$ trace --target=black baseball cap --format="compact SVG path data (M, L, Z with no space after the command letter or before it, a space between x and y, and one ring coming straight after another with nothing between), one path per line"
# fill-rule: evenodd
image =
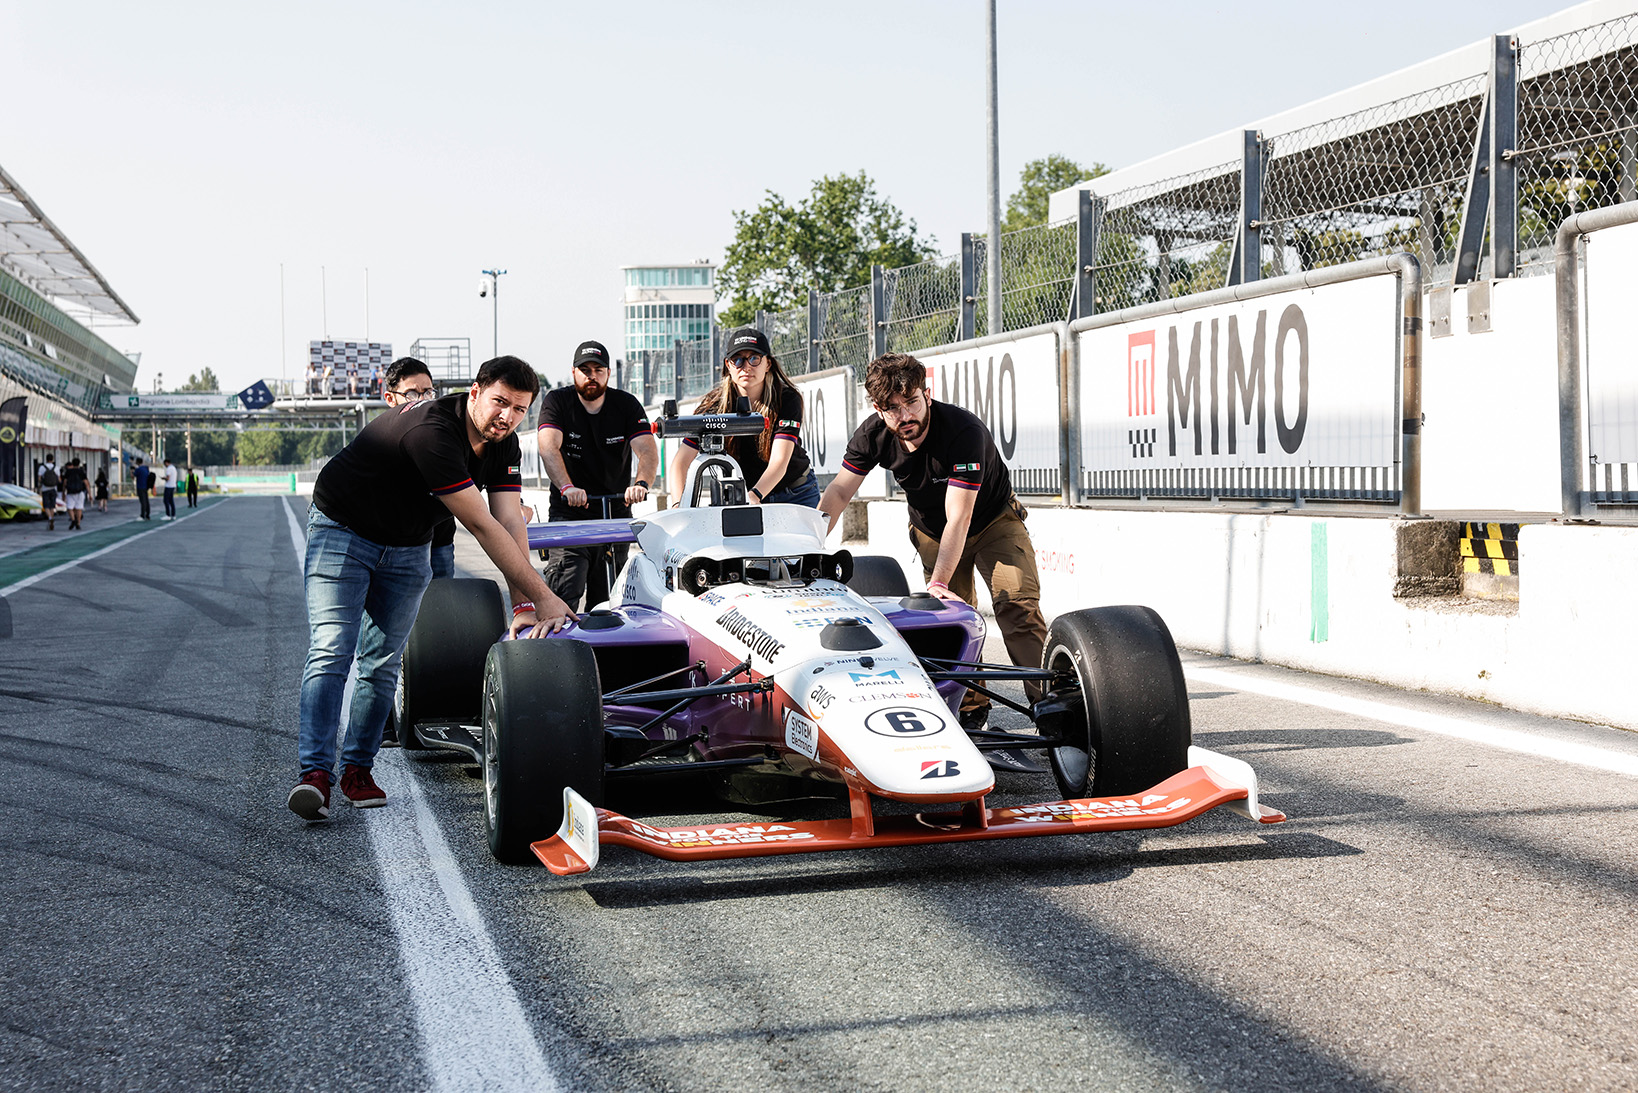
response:
M577 368L583 363L591 362L604 367L609 367L609 355L605 346L599 342L588 340L580 344L576 349L572 367Z
M722 355L725 362L739 352L750 349L763 356L771 356L771 351L766 335L755 327L741 327L733 331L723 343Z

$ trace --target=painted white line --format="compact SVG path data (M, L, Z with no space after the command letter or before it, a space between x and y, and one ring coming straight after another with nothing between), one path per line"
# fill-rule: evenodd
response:
M1410 709L1387 703L1327 693L1319 689L1264 679L1239 671L1184 665L1185 676L1194 681L1316 707L1394 725L1619 774L1638 777L1638 755L1526 732L1485 719L1465 718Z
M541 1051L519 999L446 840L414 776L404 770L401 755L383 751L372 772L391 802L382 812L362 812L388 904L421 1034L423 1062L434 1089L448 1093L497 1090L554 1091L562 1088ZM299 566L305 561L305 534L289 504L284 505ZM341 709L347 711L356 679L356 665L344 693ZM406 805L414 812L414 828L402 821ZM337 792L334 807L347 807Z
M117 542L18 581L0 590L0 597L4 597L42 581L47 578L99 557L149 535L174 527L184 521L205 512L203 508L192 513L161 524L153 528L132 535ZM211 508L227 502L216 501Z

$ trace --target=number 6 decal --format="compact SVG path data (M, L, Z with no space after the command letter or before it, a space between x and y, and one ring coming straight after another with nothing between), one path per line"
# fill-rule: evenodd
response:
M891 707L875 710L865 719L865 728L876 734L893 738L924 737L938 733L945 728L945 721L936 712L906 707Z

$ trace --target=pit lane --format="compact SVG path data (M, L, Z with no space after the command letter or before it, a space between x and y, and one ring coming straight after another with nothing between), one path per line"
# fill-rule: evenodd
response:
M613 850L594 874L573 880L492 864L483 848L479 781L456 759L383 753L383 783L415 780L425 814L400 790L389 806L307 830L282 807L294 772L295 703L307 633L289 525L295 502L241 497L43 579L9 596L14 628L0 669L4 944L0 1081L11 1088L477 1088L479 1075L448 1064L448 1044L492 1034L491 1007L436 1011L437 974L427 986L405 962L403 911L466 891L518 1012L550 1078L571 1089L872 1088L1628 1088L1638 1080L1638 957L1632 944L1638 857L1634 778L1365 715L1265 693L1273 684L1638 757L1632 734L1499 711L1479 704L1201 657L1188 657L1197 743L1250 760L1290 823L1266 830L1225 814L1166 831L680 865ZM768 818L722 807L685 785L626 788L614 806L663 825ZM455 873L407 900L379 851L377 830L419 840L435 829ZM1000 774L997 805L1052 799L1050 778ZM489 572L472 540L458 536L458 564L475 576ZM490 1074L490 1088L526 1088L517 1072ZM453 931L414 934L419 952Z

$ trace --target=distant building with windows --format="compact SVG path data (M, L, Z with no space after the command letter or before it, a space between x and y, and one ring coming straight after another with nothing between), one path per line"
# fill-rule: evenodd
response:
M713 264L702 261L683 265L635 265L622 267L624 278L624 360L641 361L645 352L672 349L676 340L688 341L710 337L714 316L715 285Z

